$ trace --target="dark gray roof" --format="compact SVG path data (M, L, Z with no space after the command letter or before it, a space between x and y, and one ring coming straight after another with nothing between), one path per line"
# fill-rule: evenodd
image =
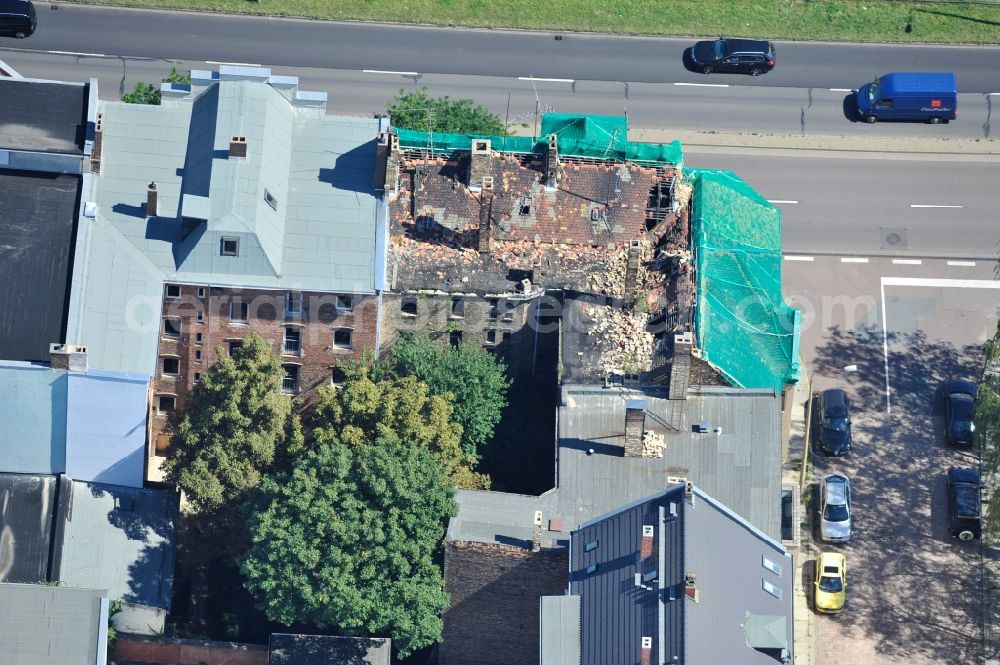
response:
M105 663L107 655L107 626L109 601L107 590L81 589L25 584L0 584L0 642L2 646L2 662L20 665L92 665Z
M82 155L85 136L88 87L82 84L17 79L0 77L0 149L10 149L77 154Z
M570 560L570 593L581 597L580 665L631 665L640 661L644 638L648 638L650 654L659 654L659 662L672 662L673 657L684 658L684 526L684 485L676 486L653 497L627 506L609 515L582 525L572 534ZM646 557L641 556L644 528L651 529L654 535ZM690 660L686 662L739 662ZM641 586L636 585L636 574Z
M576 525L666 489L668 476L688 479L774 538L780 538L781 471L780 446L780 398L773 391L715 387L693 387L684 401L672 405L662 389L630 389L564 385L558 415L557 487L539 497L469 490L458 491L459 514L449 522L448 540L522 544L531 542L535 510L543 513L542 543L544 547L565 547L569 532ZM663 458L624 458L623 453L626 400L644 398L647 405L646 428L664 434L666 445ZM692 425L708 424L708 434L693 433ZM562 530L548 528L552 519L562 519Z
M57 507L60 494L69 493L71 484L68 480L52 475L35 475L0 473L0 582L40 583L48 580L50 571L50 554L54 554L57 565L61 548L57 545L53 550L53 521L57 519Z
M270 636L270 646L269 665L390 665L391 640L383 638L362 638L275 633Z
M685 663L739 663L743 665L774 665L781 662L781 648L773 646L783 635L789 661L793 661L793 585L797 573L792 558L776 540L771 539L715 499L697 491L694 502L685 506L684 569L696 574L700 602L686 602L685 621ZM757 645L771 649L756 650L747 644L750 638L761 640ZM766 581L780 596L776 597L764 589Z
M0 360L48 361L49 342L64 342L64 321L69 299L68 285L81 180L79 176L0 169L0 284L5 285L0 291ZM0 128L4 128L4 119L0 117ZM5 113L0 102L0 116Z

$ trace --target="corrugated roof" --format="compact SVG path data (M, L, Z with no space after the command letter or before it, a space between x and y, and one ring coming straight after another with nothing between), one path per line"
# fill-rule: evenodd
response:
M77 257L82 263L74 289L67 339L89 347L92 365L113 370L152 372L155 362L163 281L226 286L372 294L376 286L377 198L372 187L378 119L325 116L323 109L295 105L262 74L223 67L222 74L209 82L204 78L188 97L166 96L161 107L102 101L104 135L101 175L94 179L98 215L81 230ZM180 217L188 212L180 205L184 197L193 202L208 198L190 212L210 218L182 229ZM157 184L158 217L146 217L147 185ZM231 136L246 137L247 157L228 157ZM223 256L220 249L223 236L239 239L237 256Z
M102 665L106 662L108 603L108 595L106 590L80 589L23 584L0 584L0 642L3 646L4 662L21 665Z
M580 597L572 595L546 596L540 598L540 632L541 636L540 653L540 665L580 665Z

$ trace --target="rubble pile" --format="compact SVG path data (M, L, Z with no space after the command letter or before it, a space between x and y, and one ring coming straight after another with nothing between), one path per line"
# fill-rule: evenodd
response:
M664 453L665 443L665 438L663 434L658 434L652 431L643 431L641 456L645 458L662 458Z
M608 307L585 306L584 312L595 321L594 327L587 334L594 336L601 351L601 368L607 374L623 373L630 374L651 370L654 345L654 336L646 330L647 318L645 314L623 311Z

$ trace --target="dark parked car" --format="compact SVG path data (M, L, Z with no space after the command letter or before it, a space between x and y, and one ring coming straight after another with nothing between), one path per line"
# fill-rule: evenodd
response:
M22 38L29 36L35 31L37 20L34 5L28 0L0 0L0 35Z
M971 446L974 442L974 424L976 385L968 381L954 380L948 382L945 386L945 410L946 426L945 439L951 445L962 445Z
M816 429L817 441L822 451L831 456L840 456L852 451L852 440L850 410L850 402L845 392L839 389L828 389L816 397L816 409L814 419L819 418Z
M948 513L949 531L952 537L957 537L962 540L970 540L981 537L981 492L980 475L978 469L972 468L949 468L947 479Z
M691 50L692 61L696 69L706 74L714 72L743 73L756 76L769 71L775 66L775 49L773 44L767 41L740 39L720 39L713 41L701 41L696 43Z

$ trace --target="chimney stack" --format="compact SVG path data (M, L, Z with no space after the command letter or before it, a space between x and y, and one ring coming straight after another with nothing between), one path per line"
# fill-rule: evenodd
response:
M237 157L244 158L247 156L247 141L245 136L239 136L235 135L230 138L229 157L233 158Z
M492 176L491 158L492 156L491 145L491 141L487 139L477 139L473 138L472 143L470 161L468 185L472 191L477 191L481 188L484 178Z
M94 139L91 156L91 173L99 173L100 171L103 140L103 113L97 113L96 117Z
M485 176L482 181L482 188L480 198L478 252L483 253L489 253L491 246L491 228L492 206L494 198L493 185L493 176Z
M649 558L653 554L654 534L654 525L643 525L642 538L641 542L640 555L641 559Z
M546 175L546 188L555 189L558 185L558 169L559 165L558 152L558 142L556 134L549 134L549 142L548 151L546 155L545 171Z
M686 400L690 374L690 368L693 345L693 334L689 331L674 336L674 342L673 357L670 372L668 400Z
M54 370L64 370L86 372L88 368L87 351L86 347L64 344L50 343L50 367Z
M535 511L534 516L532 543L531 551L536 553L541 551L541 536L543 517L542 511Z
M646 402L642 399L630 399L626 401L626 412L624 457L642 457L642 444L645 416Z
M644 636L641 638L640 665L647 665L651 662L652 646L652 637L648 636Z
M638 275L638 270L641 253L641 248L638 241L632 241L628 249L625 279L625 286L624 299L627 304L633 302L637 287Z
M155 182L151 182L148 186L147 192L146 211L146 215L150 217L158 216L158 197L157 186Z
M376 160L376 170L373 183L376 190L387 192L395 191L398 185L399 167L399 136L393 132L382 132L378 134Z

